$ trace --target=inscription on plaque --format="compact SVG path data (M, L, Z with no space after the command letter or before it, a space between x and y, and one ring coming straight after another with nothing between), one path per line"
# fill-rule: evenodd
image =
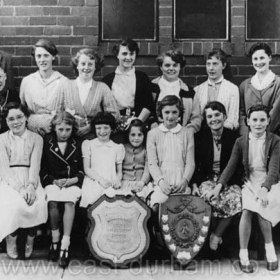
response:
M102 199L97 201L89 210L89 216L93 223L93 226L89 233L88 240L91 251L96 257L102 260L108 260L114 264L124 264L140 256L141 257L147 250L149 243L149 237L146 226L147 219L150 215L150 209L137 198L132 197L128 198L117 196L117 198L109 198L105 196Z

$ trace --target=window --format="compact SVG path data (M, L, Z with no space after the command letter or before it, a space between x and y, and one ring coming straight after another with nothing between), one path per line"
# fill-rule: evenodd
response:
M229 0L174 0L174 39L207 39L213 39L228 40L229 34L228 35L229 19Z
M260 40L258 39L271 40L280 39L280 19L279 15L280 7L280 0L247 0L246 11L247 16L246 31L246 39L251 40Z
M155 41L157 38L157 23L158 0L100 0L101 16L101 29L100 31L101 41L113 41L118 40L122 38L130 38L140 40Z

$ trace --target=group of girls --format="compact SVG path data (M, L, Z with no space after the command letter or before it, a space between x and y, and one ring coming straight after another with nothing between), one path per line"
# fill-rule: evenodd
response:
M254 45L251 49L253 64L256 70L255 76L241 84L240 95L237 87L222 76L228 65L225 53L220 50L214 50L208 54L206 64L208 80L194 89L183 82L178 76L185 63L182 53L169 51L158 57L157 63L163 75L150 83L144 72L135 70L133 64L139 51L137 43L128 39L113 49L120 63L115 72L103 78L106 84L92 79L100 59L87 49L81 50L73 60L78 74L77 80L70 81L51 67L57 51L51 42L40 40L32 50L40 71L23 78L20 92L21 103L27 105L29 110L18 102L7 103L4 116L9 130L0 135L0 153L3 158L0 163L0 207L4 207L0 214L0 240L6 237L7 253L10 258L18 258L17 242L18 228L28 228L24 257L29 258L32 253L37 224L45 223L49 217L51 232L50 260L58 261L60 266L67 267L69 260L70 237L75 215L75 204L79 201L80 207L87 208L103 195L112 196L118 194L139 196L145 200L149 198L149 205L154 211L174 193L199 195L211 204L217 225L210 236L210 248L216 250L222 242L222 236L233 216L242 211L239 229L240 241L240 266L243 272L253 272L253 267L249 260L248 247L253 213L257 213L259 224L264 237L268 270L278 269L278 262L272 239L272 227L280 221L279 168L280 138L267 131L277 132L279 128L276 114L279 104L278 77L269 70L270 51L265 44ZM64 203L63 224L63 237L60 231L60 203ZM248 131L241 125L243 135L238 139L237 128L245 120ZM252 103L246 92L256 97L256 102ZM147 124L151 127L146 140Z

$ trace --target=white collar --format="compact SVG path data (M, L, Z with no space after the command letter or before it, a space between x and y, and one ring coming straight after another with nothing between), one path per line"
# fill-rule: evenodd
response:
M21 136L13 134L13 133L10 129L9 131L9 135L10 137L16 139L14 138L27 139L27 130L26 128L24 132Z
M219 80L218 78L218 80L214 82L212 81L208 78L207 83L208 81L208 85L215 86L217 84L221 84L224 79L224 78L223 74L220 78Z
M269 71L265 77L263 79L261 83L257 75L257 73L253 76L251 80L251 84L258 90L262 90L269 86L274 80L275 79L275 75L270 69Z
M175 125L177 126L171 129L166 128L163 124L160 124L158 127L161 131L166 132L171 132L175 134L179 132L182 128L183 127L179 124Z

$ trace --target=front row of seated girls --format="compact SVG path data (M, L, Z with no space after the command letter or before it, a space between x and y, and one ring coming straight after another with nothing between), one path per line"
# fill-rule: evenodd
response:
M257 213L258 219L265 242L267 269L272 270L278 269L278 262L272 239L271 227L277 224L280 219L279 159L280 153L280 138L266 131L269 121L268 109L262 105L253 106L248 112L247 122L250 129L250 134L238 138L233 131L223 128L226 117L226 111L223 105L216 101L207 104L204 112L208 128L195 135L195 142L191 129L181 126L183 107L179 98L175 96L166 96L158 104L158 114L162 123L148 132L146 153L145 146L145 128L142 122L136 119L131 122L128 131L128 142L125 146L113 142L110 138L116 124L114 117L109 113L98 113L91 125L97 137L92 140L85 140L82 144L74 139L75 119L69 112L60 112L52 120L53 132L45 137L44 145L40 136L26 129L28 113L22 105L15 103L8 104L6 118L9 131L0 135L0 152L1 156L0 167L0 207L0 240L6 237L8 256L14 259L18 257L17 244L17 228L29 228L25 249L25 258L31 257L35 233L34 227L47 221L47 202L48 206L52 238L49 254L50 260L59 260L60 267L67 267L69 260L70 237L75 213L75 206L81 195L80 206L86 208L96 201L103 194L109 195L135 193L144 199L150 198L149 204L156 212L159 204L167 200L170 195L176 193L190 193L192 184L192 194L202 196L213 207L213 213L217 225L210 237L210 247L215 251L222 241L222 235L234 215L242 211L239 228L240 242L240 266L243 272L253 272L253 267L249 260L247 248L251 230L252 213ZM64 204L63 225L62 239L59 229L60 214L58 204ZM237 184L242 184L235 180L241 177L238 172L242 172L245 178L244 184L241 191ZM194 149L196 145L196 169L195 171ZM153 189L149 184L151 174L153 182ZM42 151L41 179L39 173ZM46 191L47 201L42 187L40 180Z

